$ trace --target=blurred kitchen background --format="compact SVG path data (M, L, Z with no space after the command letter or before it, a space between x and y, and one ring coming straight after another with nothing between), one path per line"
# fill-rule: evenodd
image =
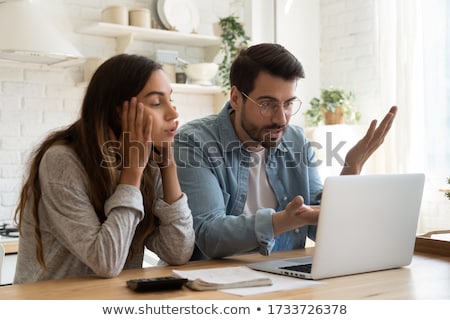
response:
M303 110L291 120L295 123L305 126L304 112L309 106L309 101L320 93L320 89L330 86L342 87L353 91L356 97L355 103L362 115L361 123L351 126L351 134L342 137L338 134L347 130L328 127L310 129L335 132L333 146L342 141L348 142L339 153L344 157L345 151L365 130L372 119L381 119L392 105L399 105L399 115L384 145L367 165L364 173L423 172L427 173L427 186L424 194L423 211L419 232L440 229L450 229L450 202L438 190L450 174L449 41L449 6L445 0L420 1L344 0L191 0L186 14L194 21L196 36L205 36L204 40L197 42L186 36L186 30L173 31L170 37L150 35L127 26L116 28L103 28L101 23L105 18L103 10L116 5L130 9L148 9L151 16L150 29L167 29L158 12L158 0L39 0L34 0L34 8L45 16L45 21L60 34L79 55L78 59L62 60L52 64L32 62L32 57L20 57L19 53L0 58L0 223L11 224L25 168L30 151L50 130L67 125L76 119L89 76L98 63L119 52L138 53L154 58L167 59L169 65L174 53L176 57L191 63L212 62L217 56L220 40L214 33L213 26L222 16L235 15L241 19L252 44L263 42L276 42L285 46L297 56L305 68L306 78L299 83L298 95L303 102ZM193 85L188 83L173 83L174 98L182 124L192 119L217 112L227 99L215 80L208 85ZM15 32L26 21L15 16L10 27L0 29L0 38L8 36L20 42ZM324 168L324 174L336 174L340 168ZM26 0L0 1L0 13L5 2L18 2ZM36 34L44 26L34 25ZM178 15L179 11L165 13Z

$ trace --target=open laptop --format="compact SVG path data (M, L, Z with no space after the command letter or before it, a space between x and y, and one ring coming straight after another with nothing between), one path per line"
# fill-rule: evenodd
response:
M248 265L251 269L307 279L320 279L395 268L409 265L412 259L425 178L424 174L418 173L411 174L333 176L326 178L324 185L314 251L313 256L290 259L259 262Z

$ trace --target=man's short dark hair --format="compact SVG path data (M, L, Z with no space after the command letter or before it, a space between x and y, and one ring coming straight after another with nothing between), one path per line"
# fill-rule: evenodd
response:
M281 77L288 80L300 79L305 77L304 70L302 65L295 56L282 46L278 44L268 43L262 43L242 50L232 64L230 70L230 82L231 86L235 86L245 93L250 93L254 88L254 81L262 70L272 75Z

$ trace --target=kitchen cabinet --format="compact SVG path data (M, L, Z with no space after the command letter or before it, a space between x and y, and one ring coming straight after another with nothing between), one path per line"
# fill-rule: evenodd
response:
M0 285L4 285L12 283L14 279L15 271L17 260L17 254L15 253L13 254L9 254L5 255L3 263L2 274L1 273Z
M15 270L17 258L18 244L18 238L15 238L0 236L0 243L4 248L5 254L3 258L3 265L0 265L0 285L11 284L13 281Z

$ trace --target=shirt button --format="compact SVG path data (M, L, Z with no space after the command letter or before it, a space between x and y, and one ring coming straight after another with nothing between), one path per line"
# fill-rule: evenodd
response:
M287 196L284 196L283 199L285 202L287 200Z
M300 231L298 228L294 230L295 233L299 233Z

